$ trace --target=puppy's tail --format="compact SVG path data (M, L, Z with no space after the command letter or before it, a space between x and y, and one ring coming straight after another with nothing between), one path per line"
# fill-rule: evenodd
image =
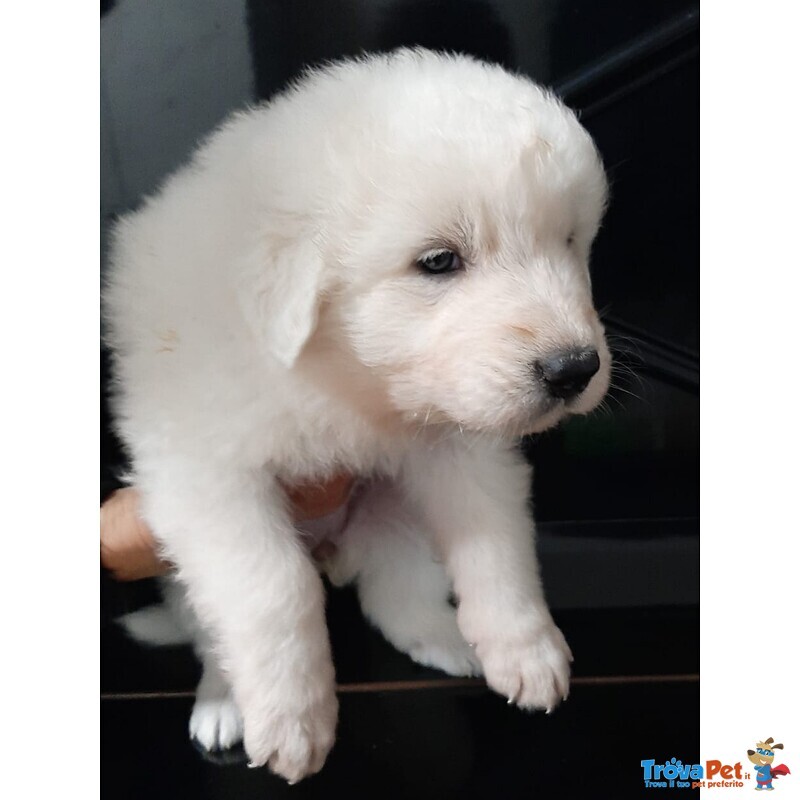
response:
M165 605L152 605L120 617L117 621L131 637L143 643L155 646L164 646L190 644L193 640L192 634L188 629L181 625L179 620Z

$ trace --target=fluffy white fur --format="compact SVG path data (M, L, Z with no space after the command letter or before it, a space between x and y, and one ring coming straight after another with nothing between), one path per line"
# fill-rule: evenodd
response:
M329 573L337 582L356 580L365 613L395 645L419 660L457 674L483 673L491 687L522 707L550 709L568 692L570 651L548 612L540 586L528 500L531 472L514 447L516 438L593 408L607 389L610 358L592 301L586 260L605 205L606 181L595 147L571 111L529 80L468 58L405 50L312 71L274 101L234 116L206 141L190 162L116 228L104 301L108 340L114 355L116 417L144 497L144 513L178 570L173 596L184 595L205 667L190 730L207 747L226 747L242 735L250 760L294 781L320 769L334 740L337 704L320 576L289 514L281 482L320 479L346 469L363 478ZM531 365L554 352L576 346L597 348L602 366L583 393L570 403L548 397ZM427 276L414 265L419 256L442 247L459 251L466 268L452 275ZM457 612L446 602L451 586L459 600Z

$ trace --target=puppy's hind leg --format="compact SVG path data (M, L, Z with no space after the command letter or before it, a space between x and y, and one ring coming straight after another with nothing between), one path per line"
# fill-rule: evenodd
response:
M197 688L196 699L190 716L189 727L191 738L205 750L211 752L221 751L229 748L241 741L243 737L243 724L241 715L233 698L230 685L217 664L215 656L207 648L200 653L203 664L203 674Z
M202 676L196 690L196 697L189 721L190 738L206 751L213 754L228 749L241 742L243 735L243 720L232 694L231 686L218 663L218 658L209 635L203 628L187 600L184 587L175 581L167 580L162 582L162 592L165 603L164 607L155 609L173 620L178 629L186 632L202 665Z
M220 668L208 633L204 630L188 602L184 587L173 580L163 579L160 586L165 604L148 607L131 613L118 620L130 636L144 643L156 646L191 643L202 666L202 676L196 690L196 697L189 721L190 738L208 753L215 753L230 748L243 739L243 721L232 695L231 686Z
M450 602L451 585L431 546L431 539L397 488L387 481L376 481L359 500L340 543L339 551L328 572L332 580L340 583L354 575L361 606L366 618L378 628L389 642L417 662L457 676L481 675L481 667L473 649L464 639L457 625L456 612Z

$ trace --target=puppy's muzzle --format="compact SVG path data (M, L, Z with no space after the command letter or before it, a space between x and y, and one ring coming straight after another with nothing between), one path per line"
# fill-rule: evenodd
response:
M595 349L575 349L555 353L534 363L533 372L542 382L551 396L565 400L570 400L578 396L586 387L593 376L598 372L600 365L599 355Z

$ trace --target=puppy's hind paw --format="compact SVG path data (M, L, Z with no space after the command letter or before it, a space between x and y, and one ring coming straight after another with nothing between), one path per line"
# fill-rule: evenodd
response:
M230 695L220 697L198 698L193 708L189 724L190 736L203 750L211 752L228 749L242 740L243 734L243 725L241 716L235 703Z
M407 650L409 656L416 662L422 665L438 669L452 676L464 677L481 676L483 671L474 649L457 633L438 640L433 639L414 643Z

